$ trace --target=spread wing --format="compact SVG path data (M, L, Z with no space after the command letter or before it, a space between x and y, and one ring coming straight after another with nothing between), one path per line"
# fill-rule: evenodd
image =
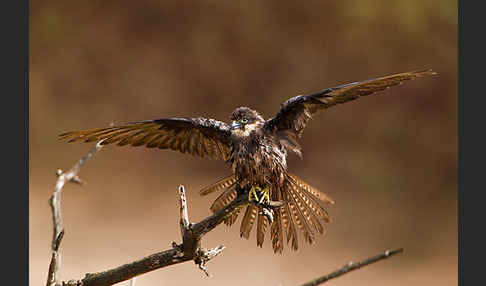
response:
M101 145L116 143L120 146L128 145L135 146L145 146L149 148L170 149L203 157L227 160L231 152L230 126L223 122L212 119L200 118L167 118L154 120L126 123L110 127L84 130L67 132L59 135L59 140L68 140L68 142L82 141L87 142L102 141Z
M291 98L281 105L281 109L276 116L265 123L265 128L271 132L289 135L289 133L300 138L308 121L315 112L332 106L354 100L360 97L372 94L379 91L382 91L392 86L399 85L404 81L437 74L431 70L422 70L397 74L369 80L351 83L322 90L309 95L302 95Z

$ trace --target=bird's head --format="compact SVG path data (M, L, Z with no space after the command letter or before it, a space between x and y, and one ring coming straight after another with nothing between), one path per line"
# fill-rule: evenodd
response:
M232 120L231 130L233 134L234 134L238 137L245 137L250 135L250 133L263 125L265 120L263 118L258 112L247 107L240 107L235 109L232 114L230 119Z

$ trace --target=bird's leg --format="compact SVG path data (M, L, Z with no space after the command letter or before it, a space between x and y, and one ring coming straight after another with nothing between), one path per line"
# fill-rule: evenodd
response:
M251 203L252 199L253 196L255 199L255 201L259 202L258 195L257 196L257 191L260 192L262 191L260 187L258 186L252 186L250 190L248 199Z

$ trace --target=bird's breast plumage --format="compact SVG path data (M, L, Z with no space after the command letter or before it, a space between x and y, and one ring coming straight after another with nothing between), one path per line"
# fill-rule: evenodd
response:
M287 154L277 141L270 137L261 136L254 134L246 139L235 141L231 156L232 166L233 172L241 186L249 184L252 186L272 186L281 185L287 168L286 163L286 158Z

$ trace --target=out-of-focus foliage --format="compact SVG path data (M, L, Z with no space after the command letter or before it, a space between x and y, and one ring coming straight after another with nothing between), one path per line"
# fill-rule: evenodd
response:
M137 280L137 285L175 284L183 272L188 283L229 284L235 276L248 276L241 269L255 273L246 279L249 284L291 285L308 280L348 261L379 252L384 248L405 247L405 255L340 279L340 285L368 284L373 285L457 285L457 2L448 0L290 1L41 1L31 1L30 70L30 254L31 283L43 281L48 268L50 231L50 213L46 202L53 185L55 168L67 168L88 149L89 145L56 142L56 134L73 129L107 126L111 121L129 121L171 116L205 116L226 121L234 107L247 105L260 111L268 118L278 110L280 104L289 97L344 83L416 69L433 68L440 76L409 82L380 94L326 110L314 118L303 135L304 160L290 158L290 170L337 200L329 210L333 220L326 236L297 252L274 257L267 240L263 249L255 248L254 236L250 241L240 240L237 227L219 227L205 242L209 247L223 242L229 249L209 265L214 278L206 280L189 264L146 275ZM212 198L198 198L196 190L230 172L224 163L198 159L168 151L107 147L80 174L89 184L78 193L74 187L67 188L63 199L67 232L63 248L63 276L67 278L117 265L167 247L177 236L176 187L183 182L190 190L191 215L196 219L207 216Z

